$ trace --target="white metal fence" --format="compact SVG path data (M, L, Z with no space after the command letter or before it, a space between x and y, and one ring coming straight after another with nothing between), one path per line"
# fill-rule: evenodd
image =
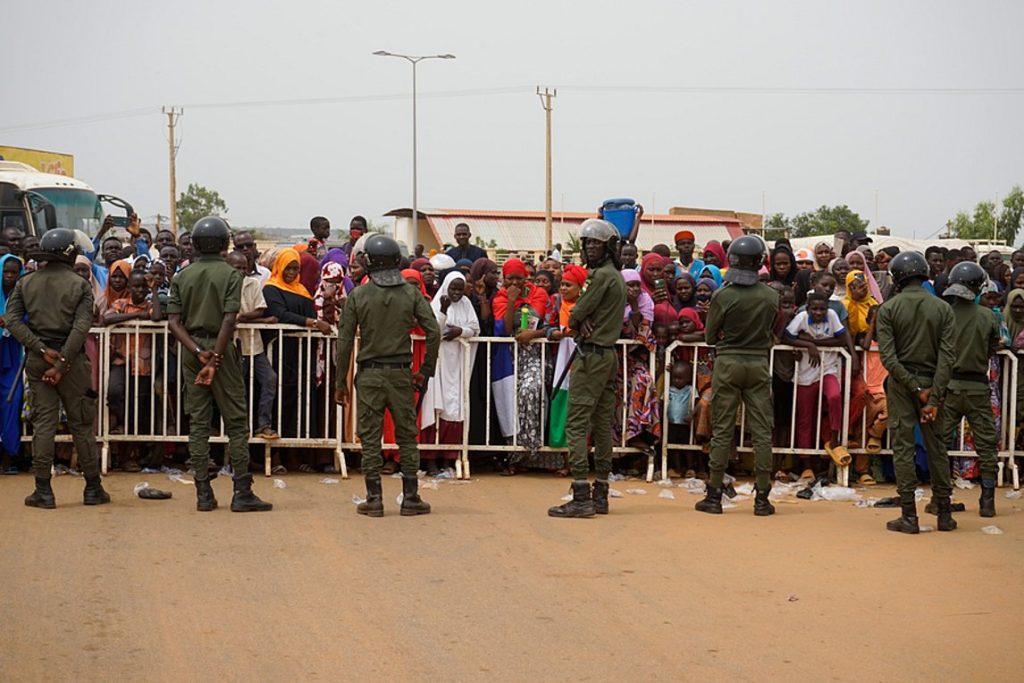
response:
M264 341L266 357L275 372L272 423L281 438L268 440L256 433L259 396L256 362L245 361L246 402L250 419L250 442L264 447L265 474L270 475L272 449L322 449L332 452L336 471L347 478L344 450L360 450L354 427L358 419L357 391L352 381L355 370L345 369L352 399L346 408L334 403L336 337L293 326L281 325L239 325L239 336L252 343L258 336ZM178 345L164 323L135 321L89 331L96 345L94 364L99 408L95 431L101 446L103 472L109 468L111 447L115 444L161 445L188 441L182 370ZM491 438L495 399L492 382L494 353L504 345L512 355L512 387L519 387L523 345L508 337L479 337L448 342L462 345L464 406L461 443L442 443L436 427L432 443L419 443L421 451L456 451L456 477L470 477L470 453L512 453L523 449L519 427L520 410L535 411L541 453L566 453L567 449L547 446L552 385L558 379L551 370L557 345L537 340L529 345L535 355L539 346L542 386L533 405L521 405L514 390L512 399L512 432L509 438ZM695 422L689 421L686 441L671 442L668 408L672 365L677 353L686 349L694 360L710 351L706 344L673 342L659 356L650 352L645 362L652 382L662 378L661 403L660 475L667 477L669 450L703 450L694 437ZM1018 358L1010 351L1001 351L999 385L1000 412L999 485L1009 467L1014 488L1020 487L1016 461ZM629 350L639 345L630 339L617 342L622 382L617 419L620 438L613 448L616 455L648 453L646 477L649 482L656 472L655 450L628 446L626 434L630 408ZM822 381L817 384L814 448L796 448L797 378L795 372L787 442L773 444L774 454L822 456L822 419L825 410ZM852 381L849 353L843 348L818 350L842 358L840 378L843 413L840 437L843 444L849 437ZM736 449L740 453L749 452L745 410L738 411ZM859 421L860 448L851 449L851 455L866 455L867 405ZM692 363L690 415L699 401L697 361ZM957 449L950 449L950 457L975 457L975 452L965 449L965 430L962 422ZM470 423L483 421L483 442L470 444ZM772 349L771 364L773 370L779 353L800 351L780 344ZM222 426L210 436L213 443L228 442ZM470 387L482 371L483 396ZM837 468L839 479L848 484L849 466ZM881 451L869 455L891 454L886 433ZM28 421L23 424L23 440L31 440ZM70 441L70 435L58 434L58 441ZM397 449L395 443L384 443L385 450ZM109 408L123 399L123 409Z

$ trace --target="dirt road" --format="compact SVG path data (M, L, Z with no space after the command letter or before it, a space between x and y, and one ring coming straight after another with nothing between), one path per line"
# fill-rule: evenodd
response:
M194 489L157 474L143 477L176 495L171 501L143 501L130 494L143 476L115 474L105 480L115 504L91 508L81 506L81 479L56 478L57 511L26 509L21 502L32 486L29 476L0 477L0 681L361 680L506 681L583 680L1009 681L1021 679L1024 611L1024 499L1009 500L998 490L999 517L985 521L976 516L976 490L958 496L969 505L957 531L908 537L883 530L894 510L857 509L851 503L811 502L780 504L775 518L754 518L747 501L718 518L694 512L695 496L674 488L675 500L658 498L659 487L640 483L649 494L612 499L613 515L587 520L549 520L544 510L566 492L567 481L539 475L505 479L485 474L471 483L424 491L436 514L401 519L394 501L401 483L385 480L386 518L374 520L357 516L350 498L362 490L359 479L326 486L310 475L288 475L283 491L258 477L256 491L277 505L272 514L230 514L230 481L219 479L213 484L223 508L211 514L194 512ZM1005 535L987 536L979 529L994 522ZM880 487L870 495L892 495L892 487ZM639 485L618 481L618 490Z

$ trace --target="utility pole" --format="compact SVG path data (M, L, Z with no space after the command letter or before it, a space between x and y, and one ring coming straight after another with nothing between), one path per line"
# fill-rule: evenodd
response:
M171 232L177 237L176 188L176 157L178 150L175 134L175 129L179 119L183 113L183 109L172 107L162 107L162 112L168 116L169 170L170 227Z
M545 204L545 248L546 254L550 253L552 248L552 163L551 142L552 98L557 97L557 89L552 90L546 87L542 93L538 85L536 92L540 99L545 112L546 126L546 134L545 147L546 157L545 161L546 177Z

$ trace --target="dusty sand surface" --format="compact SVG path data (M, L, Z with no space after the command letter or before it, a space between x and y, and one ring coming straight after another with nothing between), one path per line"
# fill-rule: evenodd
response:
M884 531L893 510L856 509L851 503L807 502L781 505L773 518L754 518L748 501L716 518L693 511L696 496L676 487L674 500L662 499L655 484L616 482L614 488L641 487L648 495L612 499L612 515L586 520L550 520L545 509L566 492L568 481L538 474L507 479L484 474L468 484L423 491L435 514L402 519L394 502L401 482L385 479L386 518L357 517L351 499L363 490L357 478L334 485L319 484L320 476L290 475L283 491L257 477L256 491L277 505L272 514L230 514L230 482L221 477L214 484L222 509L204 515L194 511L194 488L154 475L114 474L105 480L115 504L87 509L81 505L81 480L65 476L53 480L59 509L45 512L21 505L32 484L30 476L0 477L0 681L355 680L580 680L1021 681L1024 598L1024 499L1009 500L998 490L998 518L984 521L977 516L976 491L958 492L968 506L957 531L909 537ZM132 486L143 479L176 495L171 501L144 501L132 496ZM1005 535L984 535L979 528L994 522ZM876 487L871 496L893 495L892 487Z

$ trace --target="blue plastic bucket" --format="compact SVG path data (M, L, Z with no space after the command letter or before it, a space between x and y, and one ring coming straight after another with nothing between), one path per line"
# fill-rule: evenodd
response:
M628 198L613 199L605 200L602 205L603 218L613 224L617 229L623 239L628 238L633 229L638 209L635 200Z

